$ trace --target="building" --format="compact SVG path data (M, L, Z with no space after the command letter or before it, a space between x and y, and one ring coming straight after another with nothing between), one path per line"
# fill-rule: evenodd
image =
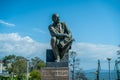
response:
M0 61L0 75L2 72L2 61Z

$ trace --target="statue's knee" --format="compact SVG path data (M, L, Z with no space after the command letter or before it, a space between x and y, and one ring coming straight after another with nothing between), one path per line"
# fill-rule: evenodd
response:
M52 37L51 39L51 43L52 47L55 47L56 45L56 37Z
M52 37L51 40L52 41L56 42L56 37Z

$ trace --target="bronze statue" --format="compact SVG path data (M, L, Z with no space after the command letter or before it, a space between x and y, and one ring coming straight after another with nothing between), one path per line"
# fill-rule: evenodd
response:
M50 26L49 24L49 29L51 36L51 46L54 54L55 60L56 62L60 62L60 61L66 52L67 54L68 52L71 47L72 43L74 40L72 37L72 33L71 32L68 28L66 24L64 22L60 22L60 18L58 14L53 14L52 16L52 20L53 22Z

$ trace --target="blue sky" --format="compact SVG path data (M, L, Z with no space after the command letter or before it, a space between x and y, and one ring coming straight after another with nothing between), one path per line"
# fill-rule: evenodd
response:
M5 53L0 55L1 56L3 57L4 55L13 54L24 55L25 53L27 57L32 55L37 56L41 56L41 58L45 57L46 56L41 53L44 53L46 48L50 48L49 41L50 43L50 35L48 30L48 26L52 23L51 19L51 15L54 13L58 13L60 16L61 21L66 22L68 26L72 32L75 39L76 40L73 45L73 49L77 52L81 59L81 66L82 66L87 69L96 68L94 67L90 67L86 66L90 61L94 65L96 65L96 62L99 57L103 62L101 63L106 64L105 59L105 57L113 57L113 64L114 66L115 53L118 48L117 46L120 44L120 4L119 6L120 2L119 0L0 0L0 35L1 53ZM25 45L24 47L28 49L26 49L22 48L23 45ZM29 46L31 51L30 50L27 54ZM86 58L91 59L88 61L83 59L88 59ZM83 64L85 60L87 64ZM89 57L88 56L89 54L93 56ZM105 54L107 56L102 56ZM12 46L10 45L14 45L14 47ZM75 47L78 46L77 48Z

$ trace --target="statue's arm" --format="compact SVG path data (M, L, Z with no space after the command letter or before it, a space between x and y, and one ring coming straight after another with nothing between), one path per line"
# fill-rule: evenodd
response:
M49 29L51 36L61 37L65 37L66 35L58 32L54 27L50 25L49 28Z
M67 37L71 38L72 37L72 33L71 32L66 24L67 23L63 23L65 30L65 34L66 32Z

